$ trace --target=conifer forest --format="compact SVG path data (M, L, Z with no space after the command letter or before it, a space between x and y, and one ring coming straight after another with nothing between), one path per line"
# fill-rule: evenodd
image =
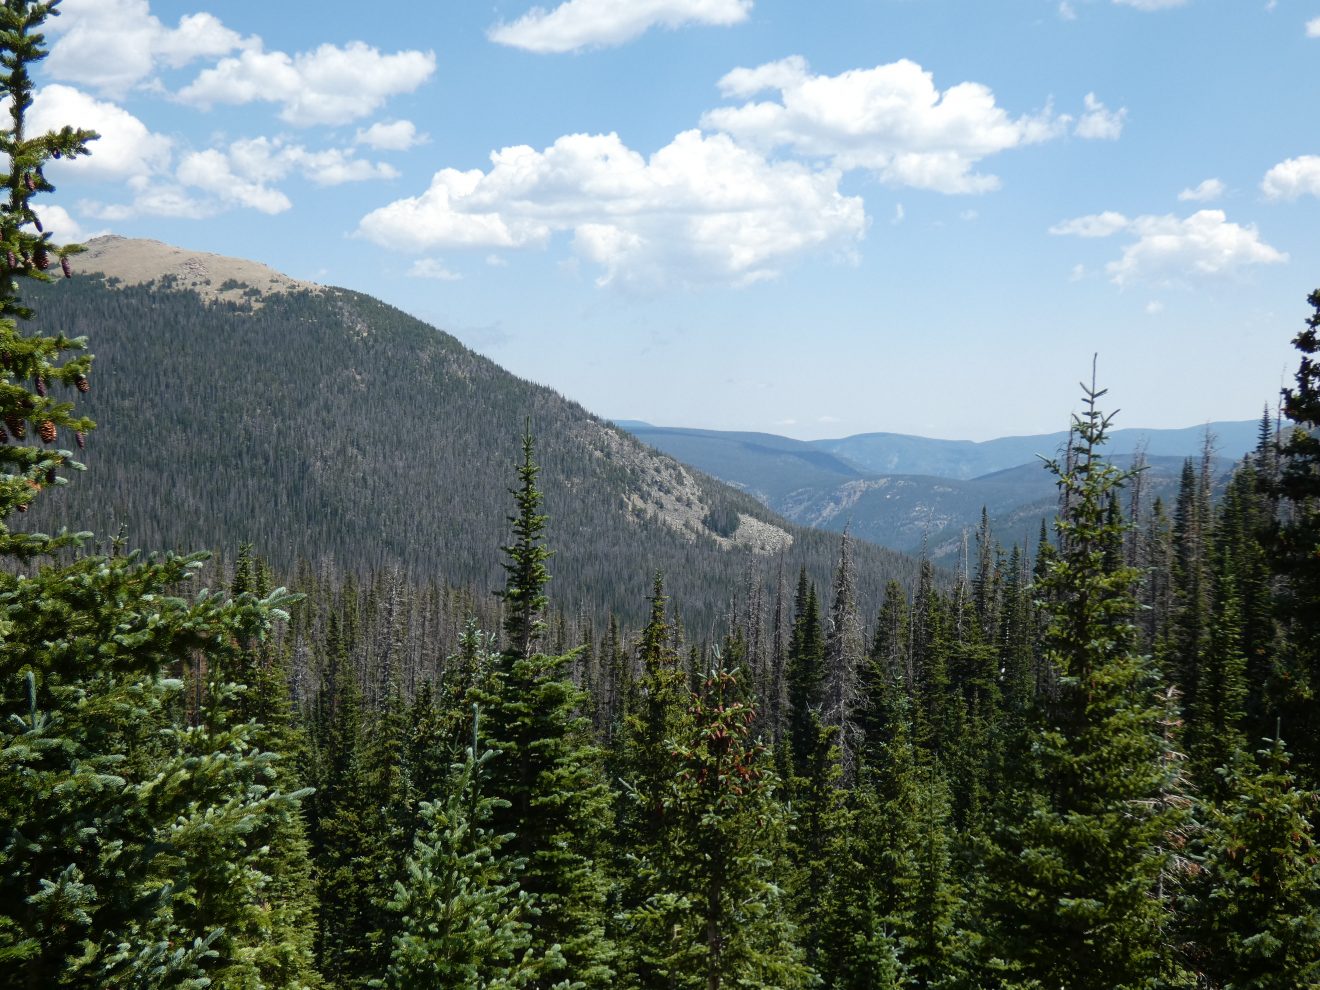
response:
M643 554L585 522L556 537L553 508L594 496L547 489L541 464L563 457L533 409L511 410L503 473L493 479L501 534L482 547L450 536L462 561L429 569L424 552L374 557L369 506L345 512L333 556L253 541L179 552L169 518L152 531L86 533L94 507L65 496L113 466L78 463L100 440L86 407L97 398L96 332L76 337L58 316L61 292L80 292L79 250L40 227L48 161L96 153L96 134L72 128L34 134L26 123L50 2L7 0L0 9L0 81L5 98L0 328L0 986L16 988L412 988L711 990L742 988L1069 990L1320 987L1320 290L1296 308L1296 375L1225 486L1191 459L1171 500L1143 492L1142 471L1105 457L1114 417L1090 368L1066 451L1041 467L1057 482L1058 512L1027 545L1000 537L985 516L956 569L882 553L844 533L807 537L750 567L710 571L675 538L663 555ZM172 471L147 423L115 439L143 486ZM732 492L705 519L717 537L751 510ZM127 325L148 292L137 289L114 317ZM133 380L117 378L118 402L136 409ZM572 581L557 580L557 560L572 560Z

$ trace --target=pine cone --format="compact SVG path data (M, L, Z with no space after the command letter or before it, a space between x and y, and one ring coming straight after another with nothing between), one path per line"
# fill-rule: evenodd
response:
M34 213L32 221L36 229L39 233L44 232L44 228L39 218Z
M23 440L25 437L25 423L21 418L12 416L4 418L4 422L10 434L17 440Z
M36 183L31 172L24 174L24 183L28 191L36 191Z
M9 268L12 270L19 268L19 260L13 251L6 251L6 257Z
M62 256L60 259L60 266L63 273L66 278L71 278L72 276L71 264L67 256Z
M78 374L75 378L75 386L80 393L86 393L90 391L90 384L86 375L82 374Z
M39 427L39 434L42 441L47 444L53 443L57 437L57 429L55 424L50 420L43 420Z
M0 428L0 444L8 443L9 437L4 429Z
M84 431L78 430L75 434L76 443L79 449L84 449L85 447L86 435Z
M38 269L43 271L49 268L50 264L49 254L43 246L38 246L34 251L33 259Z
M38 375L36 379L35 389L38 396L44 398L47 394L47 388L44 376Z
M45 476L46 482L49 485L54 485L57 479L55 467L54 469L53 467L48 469Z

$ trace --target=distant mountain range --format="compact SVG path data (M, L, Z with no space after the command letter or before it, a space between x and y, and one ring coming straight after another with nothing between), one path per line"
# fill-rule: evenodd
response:
M33 289L32 301L44 331L88 336L95 358L91 391L79 404L99 423L82 458L89 469L43 499L22 521L35 528L87 528L109 537L123 528L131 545L159 548L233 548L248 540L284 573L305 559L311 567L355 571L397 567L414 579L467 587L483 597L503 585L500 546L509 539L510 496L525 422L535 435L549 525L553 600L597 615L614 608L628 621L643 618L652 577L658 569L690 621L710 625L749 576L775 573L781 552L791 578L802 565L823 586L831 579L839 537L787 522L755 499L644 445L553 391L518 378L434 328L367 295L293 280L256 263L193 252L152 241L108 237L92 240L74 279ZM873 545L856 548L863 591L874 604L886 579L912 580L915 561Z
M839 531L847 527L859 537L899 550L927 552L939 559L957 554L965 531L978 525L982 507L986 507L997 535L1004 544L1034 541L1040 520L1053 514L1056 492L1053 478L1042 468L1041 457L1057 457L1067 443L1067 432L977 442L944 440L889 433L871 433L830 440L802 441L770 434L661 427L628 419L617 423L651 446L743 490L788 519L810 526ZM1106 453L1125 467L1141 452L1147 466L1145 485L1153 498L1173 493L1186 457L1200 458L1208 430L1212 439L1214 471L1221 475L1257 444L1258 422L1234 421L1183 429L1123 429L1112 432Z

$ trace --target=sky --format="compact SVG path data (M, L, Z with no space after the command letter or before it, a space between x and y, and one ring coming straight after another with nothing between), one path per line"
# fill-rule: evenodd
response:
M1257 418L1298 366L1291 344L1320 280L1320 0L612 0L350 3L337 0L64 0L38 80L32 126L82 125L102 133L89 158L51 163L46 225L61 243L109 232L258 260L296 277L368 292L443 329L515 373L550 386L605 418L817 438L883 431L976 440L1065 429L1093 360L1118 426L1157 428Z

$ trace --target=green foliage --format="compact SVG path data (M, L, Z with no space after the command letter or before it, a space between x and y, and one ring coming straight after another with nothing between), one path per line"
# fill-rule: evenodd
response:
M1147 660L1134 650L1135 571L1115 563L1112 548L1121 544L1121 533L1109 512L1110 496L1123 477L1099 455L1111 417L1100 414L1096 402L1104 392L1085 388L1086 413L1073 423L1076 437L1067 466L1051 465L1059 480L1066 507L1056 525L1060 546L1040 581L1046 611L1045 656L1057 675L1057 685L1034 741L1039 781L1001 814L987 858L991 964L1047 987L1104 990L1153 986L1166 969L1167 906L1155 893L1171 859L1166 840L1181 819L1177 803L1168 801L1169 772L1163 729L1168 717L1157 701L1154 675Z
M1312 821L1317 809L1317 794L1299 787L1282 740L1274 739L1253 761L1240 753L1221 772L1225 779L1225 802L1208 810L1202 868L1190 886L1188 910L1195 947L1195 964L1211 986L1245 990L1289 990L1320 985L1320 855L1315 842Z
M501 853L512 836L495 834L489 826L494 810L508 803L483 793L482 769L496 754L487 749L478 756L470 749L466 762L456 767L445 797L421 803L422 826L406 862L406 878L398 883L390 908L402 916L393 945L387 976L379 985L400 990L446 990L457 986L477 990L514 990L527 985L540 968L530 954L532 905L514 878L522 863ZM553 954L540 963L555 966L563 962Z
M786 815L775 799L775 778L762 747L749 737L755 716L734 673L721 667L708 674L690 707L691 730L674 748L681 765L670 804L679 821L667 904L677 916L671 929L666 962L672 986L718 990L722 987L790 988L811 986L814 980L796 945L796 928L785 910L781 888Z
M93 132L65 126L59 131L29 136L25 122L34 96L30 67L45 56L45 42L40 30L48 17L56 14L57 2L15 1L0 7L0 93L6 101L10 124L0 135L4 174L0 178L8 194L0 214L0 453L0 556L30 557L49 552L75 539L12 532L6 520L14 512L25 512L44 487L64 483L58 471L81 468L67 449L49 449L58 440L58 430L77 434L80 447L83 434L94 425L89 419L75 415L73 403L48 394L48 386L86 390L91 357L81 353L86 342L63 334L26 333L17 322L32 320L34 313L20 298L19 279L44 283L55 279L47 270L56 262L69 274L69 258L83 249L76 245L58 246L42 225L33 200L54 190L43 172L51 158L74 158L88 153L88 144L98 136Z
M27 986L185 986L209 979L214 986L244 986L301 970L271 944L276 861L267 847L251 844L253 836L275 834L295 816L301 792L280 792L275 755L254 746L258 726L233 717L243 687L226 681L225 671L236 666L237 643L260 637L286 599L281 591L261 601L248 593L233 600L202 593L190 602L172 592L201 566L199 557L151 559L90 557L26 577L0 577L0 708L4 717L0 770L4 812L0 844L0 933L6 954L21 957Z

